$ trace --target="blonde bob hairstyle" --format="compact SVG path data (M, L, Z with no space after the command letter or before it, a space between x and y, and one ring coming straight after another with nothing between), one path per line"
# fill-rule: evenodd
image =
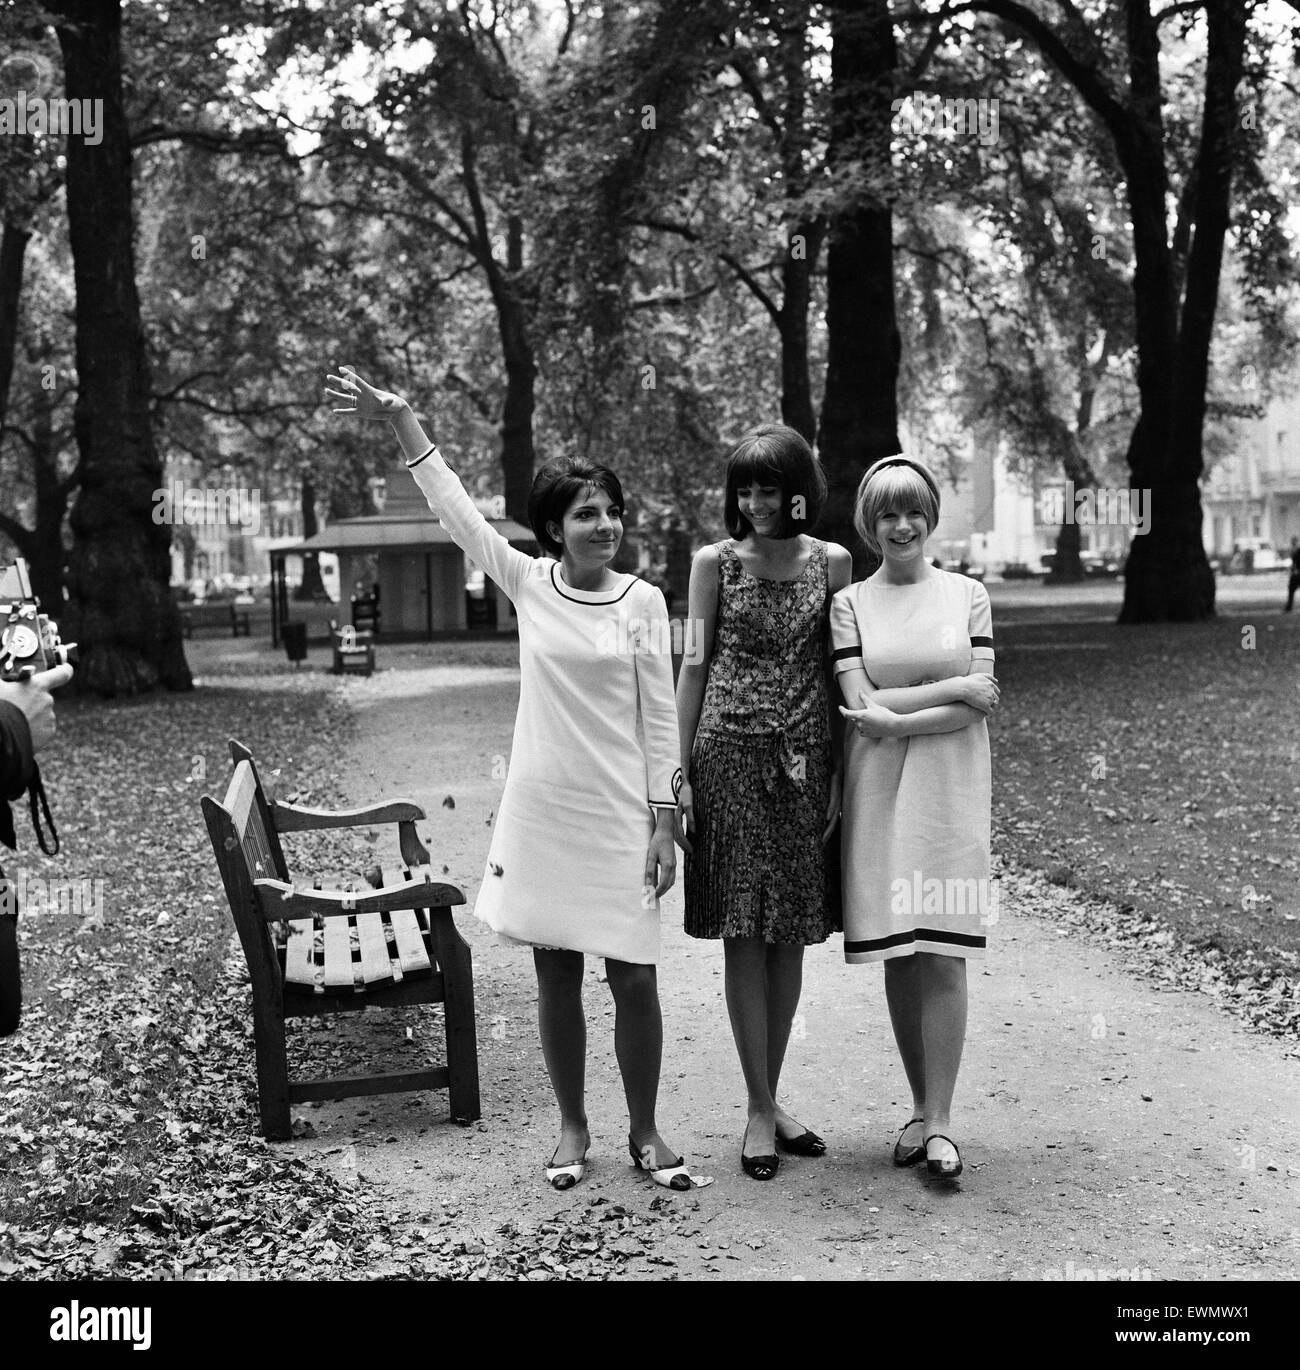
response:
M853 521L856 531L873 554L879 558L883 553L875 534L875 526L878 519L892 508L919 509L927 522L927 535L933 532L939 518L940 498L937 483L928 469L921 463L905 457L895 456L875 463L862 477L855 499Z

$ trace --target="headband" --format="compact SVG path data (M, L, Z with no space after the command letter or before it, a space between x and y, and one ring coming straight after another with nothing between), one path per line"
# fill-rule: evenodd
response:
M926 483L934 499L937 513L941 503L939 489L935 480L930 472L922 463L900 455L896 455L878 461L869 468L862 479L862 489L878 473L887 468L895 466L906 466L916 471Z

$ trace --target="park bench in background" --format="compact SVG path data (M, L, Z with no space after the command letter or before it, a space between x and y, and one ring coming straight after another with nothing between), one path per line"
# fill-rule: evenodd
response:
M180 606L182 620L183 634L186 638L192 637L195 628L230 628L232 637L250 636L250 616L247 607L236 606L232 601L208 604L184 604Z
M266 800L251 753L233 739L230 744L235 768L224 802L204 795L202 804L213 849L251 976L259 1100L263 1134L270 1140L291 1137L290 1104L370 1094L448 1088L452 1118L464 1123L479 1119L480 1109L471 956L452 919L449 907L466 902L460 888L433 880L429 856L414 827L426 815L418 805L402 800L334 813ZM447 1065L435 1068L366 1076L289 1081L285 1045L285 1019L362 1009L440 1003L444 1006ZM325 828L371 827L397 822L404 879L388 885L373 871L367 891L308 888L291 880L280 839L282 834ZM289 936L279 947L272 929L287 920Z

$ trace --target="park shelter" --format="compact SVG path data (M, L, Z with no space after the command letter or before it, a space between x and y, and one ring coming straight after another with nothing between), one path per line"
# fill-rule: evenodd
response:
M308 552L332 552L338 556L340 576L339 622L350 621L349 602L359 580L368 594L377 576L382 636L430 640L439 635L466 630L470 626L466 587L470 571L468 559L435 517L419 489L404 471L388 485L398 492L388 495L379 514L337 520L310 538L272 553L272 639L278 644L281 626L291 617L285 568L286 556ZM487 579L485 626L507 634L518 629L513 606L496 584ZM535 554L538 548L531 530L508 518L489 518L487 522L519 550Z

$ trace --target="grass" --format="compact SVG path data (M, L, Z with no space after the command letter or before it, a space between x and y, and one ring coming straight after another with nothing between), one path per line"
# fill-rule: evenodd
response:
M1155 913L1192 947L1233 956L1249 956L1292 976L1300 965L1300 865L1296 832L1300 766L1300 617L1261 607L1234 606L1207 624L1130 628L1081 615L1068 622L1044 622L1014 609L1000 615L995 590L995 634L1002 705L990 724L993 749L995 848L1009 858L1142 913Z

